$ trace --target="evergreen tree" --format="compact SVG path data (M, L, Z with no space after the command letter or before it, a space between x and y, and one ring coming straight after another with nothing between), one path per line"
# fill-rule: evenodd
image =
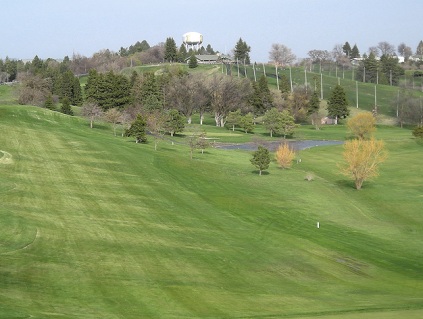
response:
M130 82L124 75L118 74L114 74L112 70L106 74L98 74L96 70L91 70L88 77L87 83L85 87L85 91L87 99L88 100L96 102L104 111L112 107L122 108L131 102L130 89Z
M30 65L31 72L36 75L37 74L43 73L44 69L44 64L43 60L42 60L36 55L32 61Z
M189 60L189 68L196 68L198 66L198 62L197 59L194 54L192 54Z
M240 38L236 44L234 51L234 58L240 62L238 63L249 64L250 64L250 60L249 53L251 49L247 44L247 43Z
M6 57L4 62L3 71L7 73L6 79L5 80L10 82L16 80L17 76L18 61L10 59L9 57Z
M345 43L342 48L343 50L343 51L347 57L351 57L351 47L348 41L346 42Z
M135 86L134 85L136 82L139 76L138 72L134 70L133 71L131 75L130 82L130 86L131 88Z
M335 118L336 120L336 125L339 118L346 118L349 114L348 104L345 91L343 87L339 85L336 85L333 90L332 90L329 98L328 101L327 107L328 115Z
M156 77L153 72L148 72L143 74L143 76L138 79L135 83L132 89L132 98L135 103L138 104L144 105L148 98L155 97L157 101L162 102L162 95L160 90L160 86Z
M263 74L257 83L255 82L252 83L253 90L252 95L250 98L250 104L253 106L255 115L261 115L265 113L269 109L273 106L273 98L269 89L267 79Z
M398 58L394 56L391 56L383 55L380 60L380 65L381 71L384 76L383 81L379 80L380 85L381 84L391 84L391 80L392 81L392 85L398 85L400 76L404 75L404 70L399 64Z
M186 58L188 57L188 53L184 44L181 44L181 45L178 52L178 61L182 63L184 63Z
M51 93L50 95L48 95L44 103L44 107L51 110L54 110L55 108L53 100Z
M421 59L423 59L423 40L421 40L418 45L416 49L416 55Z
M264 146L258 146L258 150L253 153L253 157L250 161L255 167L259 169L259 175L262 175L262 171L268 169L270 162L270 154L268 149L263 147Z
M206 48L206 53L212 55L216 54L215 53L215 52L209 43Z
M138 114L136 119L131 125L125 132L125 136L132 137L130 136L135 137L136 141L136 143L143 143L147 142L146 128L147 124L145 119L139 114Z
M74 76L73 81L73 88L72 93L71 104L80 106L83 102L83 99L81 85L78 77Z
M371 53L370 53L368 57L363 60L358 69L357 72L356 78L360 81L372 83L376 83L377 82L378 72L378 64L379 64L373 52Z
M267 77L263 75L259 78L258 85L258 86L261 98L264 106L266 110L272 107L273 99L268 84Z
M288 110L284 110L279 114L280 128L279 133L283 134L284 139L288 136L294 135L293 134L295 129L299 125L295 124L295 120Z
M72 110L70 105L70 101L68 97L64 97L62 100L61 113L62 113L73 116L74 114Z
M168 39L167 37L165 44L165 48L164 57L165 61L169 62L173 62L177 61L177 49L175 41L173 38L169 37Z
M181 132L184 130L185 126L185 118L181 115L179 111L175 109L170 109L167 113L165 125L165 130L170 133L171 136L173 137L175 133Z
M91 69L88 75L87 82L84 89L85 91L86 100L97 101L100 99L100 92L99 90L101 78L100 74L95 69Z
M279 83L281 92L284 97L288 94L290 93L290 83L288 77L284 74L282 74Z
M360 55L357 45L355 44L351 51L350 59L351 58L359 58L360 56Z
M308 106L307 114L310 115L314 114L319 112L320 108L320 102L319 93L316 91L314 91L312 95L309 103Z

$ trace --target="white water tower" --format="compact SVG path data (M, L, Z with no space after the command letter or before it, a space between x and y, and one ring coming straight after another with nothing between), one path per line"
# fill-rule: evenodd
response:
M198 50L203 41L203 35L197 32L188 32L183 35L183 41L188 51L190 47L191 48Z

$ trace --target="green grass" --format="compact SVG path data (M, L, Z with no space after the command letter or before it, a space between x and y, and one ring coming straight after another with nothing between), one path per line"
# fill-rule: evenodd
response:
M0 105L5 104L9 104L13 102L10 102L18 98L15 95L16 90L17 86L15 85L0 85Z
M136 144L130 139L115 137L105 124L90 130L86 121L35 107L0 105L0 199L0 318L315 318L370 319L404 317L419 318L423 315L423 236L421 147L411 137L410 131L380 127L377 134L387 141L390 155L378 179L365 183L361 191L354 190L352 182L337 173L337 165L341 160L342 146L320 147L301 152L302 162L289 170L280 170L273 161L266 175L260 177L249 161L250 152L209 149L203 154L196 152L193 160L189 160L189 150L184 145L161 142L156 152L153 143L145 145ZM231 140L230 130L208 127L209 134ZM346 136L340 126L322 129L319 135ZM303 179L307 172L314 174L314 181L308 182ZM314 132L311 128L303 127L304 132Z

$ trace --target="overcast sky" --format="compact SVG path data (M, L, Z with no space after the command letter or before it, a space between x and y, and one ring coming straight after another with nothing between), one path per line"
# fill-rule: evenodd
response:
M272 43L280 43L289 47L298 58L307 57L307 52L314 49L331 51L336 44L344 44L347 40L352 47L356 43L361 54L367 52L369 47L385 41L397 46L402 42L411 47L414 53L420 40L423 40L423 0L403 0L399 1L375 0L219 0L0 0L1 23L0 34L0 58L32 59L36 55L43 59L50 58L62 58L67 55L71 57L73 52L88 56L102 49L117 51L122 47L127 47L138 41L146 40L151 46L165 41L167 37L173 37L179 48L184 33L194 31L203 34L204 40L203 45L211 44L214 50L230 53L240 37L251 47L251 61L267 62Z

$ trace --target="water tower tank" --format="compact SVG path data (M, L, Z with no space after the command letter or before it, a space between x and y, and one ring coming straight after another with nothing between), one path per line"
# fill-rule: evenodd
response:
M203 35L197 32L188 32L183 35L183 43L188 46L197 46L202 44L203 40Z

